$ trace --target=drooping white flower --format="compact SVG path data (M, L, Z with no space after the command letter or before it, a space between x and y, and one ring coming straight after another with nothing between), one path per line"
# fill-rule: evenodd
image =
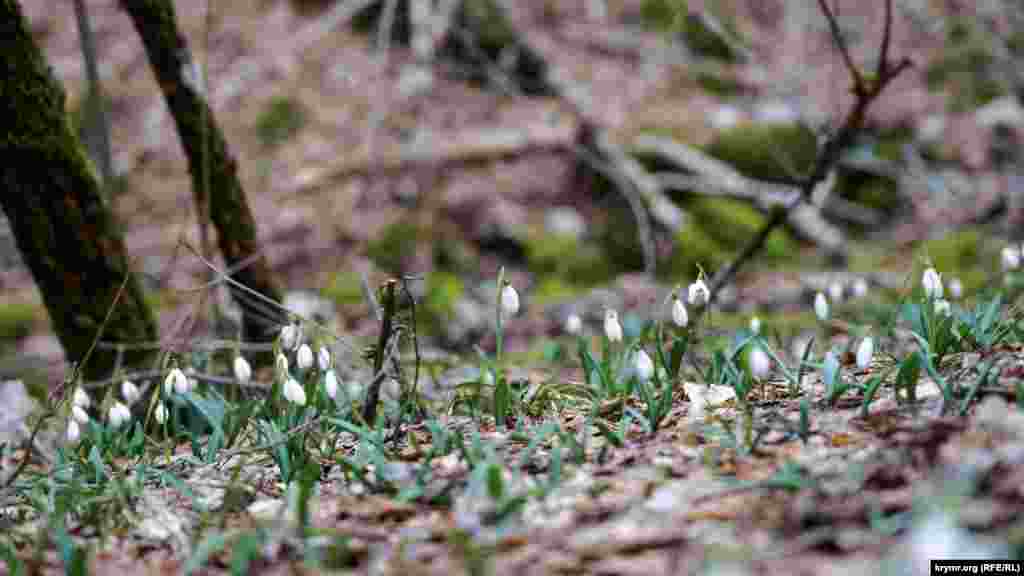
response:
M251 366L243 356L239 355L235 357L233 364L233 369L236 379L243 384L247 384L251 380L252 372Z
M842 301L844 294L844 288L841 282L833 281L828 286L828 296L830 301L834 303L838 303Z
M323 346L318 349L318 364L319 368L322 372L326 372L330 368L331 362L331 355L329 349Z
M943 295L943 287L940 275L934 267L929 267L924 272L922 276L922 284L924 292L927 298L932 299L940 299Z
M963 291L963 286L961 280L955 277L948 282L948 290L951 298L958 299L962 297Z
M856 353L856 363L859 369L866 370L871 365L874 349L874 342L872 337L868 336L863 338L858 347Z
M688 314L685 306L682 300L675 294L671 295L673 300L672 307L672 319L676 326L683 328L688 325Z
M122 381L121 390L122 396L127 403L134 403L139 398L140 392L137 386L132 382L128 380Z
M820 292L818 292L815 297L814 304L814 311L819 320L823 322L828 320L829 316L829 303L824 294Z
M314 360L313 353L310 347L306 344L302 344L298 350L296 357L297 361L297 366L300 371L305 371L312 367Z
M334 399L337 395L339 383L335 371L332 369L327 369L325 376L325 390L329 398Z
M1006 272L1019 268L1021 264L1021 250L1016 246L1007 246L1001 249L1001 262L1003 271Z
M655 367L652 360L648 354L641 348L635 352L633 360L633 372L639 382L646 382L653 376Z
M752 333L756 334L760 334L761 327L761 323L760 319L756 316L751 318L749 326Z
M936 314L944 316L951 316L952 314L951 304L948 300L942 299L935 299L934 302L934 310Z
M862 278L857 278L854 282L852 286L852 291L853 297L858 298L862 298L866 296L869 288L866 279Z
M287 357L280 352L275 359L275 370L278 380L285 380L289 375L289 365Z
M749 364L752 377L757 380L762 380L769 374L771 367L771 360L769 356L760 346L756 346L751 350L749 358Z
M72 420L81 424L85 424L89 422L90 418L87 412L79 405L76 404L72 406L71 417L72 415Z
M688 286L688 303L692 306L697 306L702 305L708 302L710 298L710 292L707 286L701 278Z
M582 330L582 320L580 316L573 313L568 316L565 323L565 328L566 332L572 335L578 335Z
M614 309L607 309L605 313L604 326L605 335L610 342L620 342L623 337L622 328L618 320L617 313Z
M157 404L154 413L154 417L156 421L160 424L164 424L166 421L168 416L168 412L164 404L162 402Z
M83 408L89 408L91 405L91 399L89 395L80 387L76 387L73 393L72 403Z
M66 441L70 444L76 444L80 438L81 432L79 424L74 418L68 420L66 432Z
M283 388L283 393L286 399L290 402L303 407L306 403L306 396L303 388L298 381L293 378L289 377L286 382Z
M301 338L300 330L298 326L293 324L289 324L282 327L280 337L281 349L287 351L295 349L298 345Z
M117 429L131 419L131 414L126 405L118 401L111 406L108 413L108 421L111 426Z
M503 318L510 318L518 313L520 306L520 302L518 293L514 287L506 280L501 292L501 310Z
M165 379L164 384L164 392L169 395L172 391L181 394L186 394L190 388L190 384L187 377L182 370L174 367Z

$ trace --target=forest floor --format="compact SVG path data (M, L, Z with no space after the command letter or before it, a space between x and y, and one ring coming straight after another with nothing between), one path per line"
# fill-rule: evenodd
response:
M917 346L906 332L875 324L881 350L871 368L859 369L848 353L840 356L840 377L851 389L835 401L820 363L799 371L797 384L780 380L755 387L746 405L705 383L713 355L701 351L680 377L655 431L642 417L652 405L633 395L594 396L571 391L595 385L580 367L575 338L562 333L565 308L584 313L588 346L599 345L601 304L634 311L638 325L659 315L644 309L669 288L634 274L555 306L530 306L530 291L541 283L528 268L511 265L507 275L523 292L525 312L507 324L508 378L525 399L499 427L490 413L494 397L472 391L479 364L468 345L459 360L425 359L437 369L429 417L382 430L344 429L309 442L321 475L308 501L281 481L281 463L251 429L233 449L206 452L210 438L170 445L153 439L101 462L86 451L72 458L83 486L35 461L14 485L19 504L0 509L0 526L18 560L0 566L0 575L21 566L34 573L58 573L74 563L74 550L85 550L90 573L354 572L424 574L927 573L927 560L952 555L1018 559L1024 549L1024 414L1017 409L1023 367L1019 337L949 353L933 373L899 369ZM272 266L291 291L321 291L336 281L339 270L366 272L373 283L386 275L375 269L367 247L395 222L441 223L406 256L401 267L415 272L429 267L437 238L481 239L493 231L538 226L552 209L569 207L587 224L604 209L574 188L574 164L566 148L577 122L563 102L481 90L440 73L427 76L401 46L382 52L345 26L301 45L317 14L296 14L289 2L252 0L217 5L210 20L192 0L176 3L181 27L206 63L214 111L233 151ZM644 52L658 42L625 48L609 40L635 17L640 2L611 2L607 18L588 19L582 1L518 7L515 17L544 55L593 92L600 120L620 142L653 127L684 135L695 145L711 139L722 115L839 115L849 101L846 75L822 25L788 26L779 2L736 3L759 63L736 73L745 95L728 101L702 91L693 76ZM115 165L122 183L111 203L125 224L127 249L159 300L164 336L195 310L185 291L205 281L207 272L180 245L198 243L187 164L131 23L113 0L89 2L111 108ZM798 329L765 323L766 339L795 374L792 338L814 333L819 352L834 344L849 350L889 301L916 298L921 256L913 249L935 229L956 226L955 203L983 204L984 190L950 200L927 197L870 252L885 253L884 268L854 272L895 275L884 294L836 307L833 324L819 327L806 304L780 312L805 319ZM980 181L992 173L985 150L988 135L972 113L947 113L949 94L928 92L919 72L898 80L871 109L873 128L919 127L940 116L946 128L940 144ZM74 107L80 105L85 76L70 3L23 3L30 21ZM737 290L750 301L743 314L710 320L690 341L720 344L779 293L801 291L821 260L805 245L807 267L742 275ZM540 139L494 161L460 160L407 168L402 158L410 143L475 142L487 134L524 129ZM37 315L0 364L39 369L56 383L67 368L55 339ZM31 280L8 239L0 241L2 303L39 305ZM372 342L380 328L367 304L341 306L332 327L350 351ZM927 62L943 39L908 25L898 27L893 52ZM261 132L269 108L287 101L302 119L282 142ZM477 271L466 283L491 288L504 259L476 244L469 249ZM82 499L58 534L39 511L63 498ZM28 454L11 447L0 454L0 479ZM59 433L43 434L43 457L53 461ZM877 14L851 6L843 16L877 23ZM479 335L484 351L495 352L494 330ZM1015 328L1018 314L1011 301L1000 318ZM865 398L868 383L886 376L876 398ZM745 437L743 405L752 409L751 437ZM991 266L991 244L975 250ZM701 396L725 396L699 410ZM944 401L942 382L957 392Z

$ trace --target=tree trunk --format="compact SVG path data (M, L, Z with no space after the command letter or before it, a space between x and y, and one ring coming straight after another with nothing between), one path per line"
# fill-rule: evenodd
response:
M178 28L173 3L169 0L125 0L120 3L130 17L143 42L149 60L176 124L179 137L189 162L195 202L201 225L205 226L206 214L218 232L219 247L229 268L239 267L232 278L278 303L283 299L265 258L261 254L256 225L237 174L237 165L201 89L202 76L194 66L186 43ZM273 339L272 327L280 323L268 318L267 305L233 288L232 293L243 311L243 336L246 341L268 341Z
M42 295L56 333L69 360L81 361L103 326L102 340L127 343L157 340L158 324L143 298L141 287L128 265L122 233L101 195L97 178L68 122L64 106L65 93L46 63L15 0L0 0L0 37L5 38L4 49L0 51L0 171L0 203L10 222L18 247ZM115 351L96 348L81 370L86 381L109 377L115 361ZM127 351L124 360L127 366L139 366L151 357L147 351ZM126 276L128 281L105 327L103 323Z

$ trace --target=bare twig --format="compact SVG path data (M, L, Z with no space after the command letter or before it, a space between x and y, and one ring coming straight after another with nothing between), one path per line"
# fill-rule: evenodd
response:
M384 365L388 350L388 345L394 336L392 327L396 310L396 300L395 289L398 282L393 279L388 279L382 287L383 315L377 348L374 357L374 377L369 386L363 411L363 420L371 427L376 420L377 406L379 399L380 387L385 376Z
M819 0L819 4L829 24L833 37L851 76L856 101L839 129L824 145L817 157L812 171L800 185L801 195L787 206L774 208L768 220L734 260L715 274L710 283L710 300L704 310L708 309L726 283L730 282L740 267L761 249L771 231L785 220L789 211L805 200L810 198L819 184L826 180L843 150L850 145L862 127L865 120L868 108L890 82L912 64L907 58L893 63L889 58L889 36L891 28L891 0L886 0L884 34L880 52L877 78L868 83L853 62L834 15L824 0Z

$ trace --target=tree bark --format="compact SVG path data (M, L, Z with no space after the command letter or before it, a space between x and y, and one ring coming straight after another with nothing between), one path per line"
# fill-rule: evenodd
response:
M279 303L282 297L265 257L261 255L256 225L237 174L237 165L202 91L202 79L194 66L187 44L178 27L173 5L170 0L124 0L120 3L130 17L143 43L150 63L175 121L179 137L189 162L195 202L201 225L205 225L207 215L217 230L219 247L229 268L240 267L232 276L236 281ZM277 322L268 319L267 306L248 295L232 289L232 294L243 311L243 336L246 341L268 341L273 339L272 329Z
M69 360L81 361L102 328L102 340L127 343L157 340L159 326L144 299L140 284L128 265L122 232L101 194L98 179L70 127L64 106L65 94L44 59L15 0L0 0L0 37L4 38L4 49L0 51L0 171L0 204L10 221L18 247L42 295L56 333ZM116 351L96 348L81 369L85 380L97 380L109 377L115 362ZM140 366L152 356L148 351L128 350L124 357L125 367ZM123 283L125 288L104 327L104 322Z

